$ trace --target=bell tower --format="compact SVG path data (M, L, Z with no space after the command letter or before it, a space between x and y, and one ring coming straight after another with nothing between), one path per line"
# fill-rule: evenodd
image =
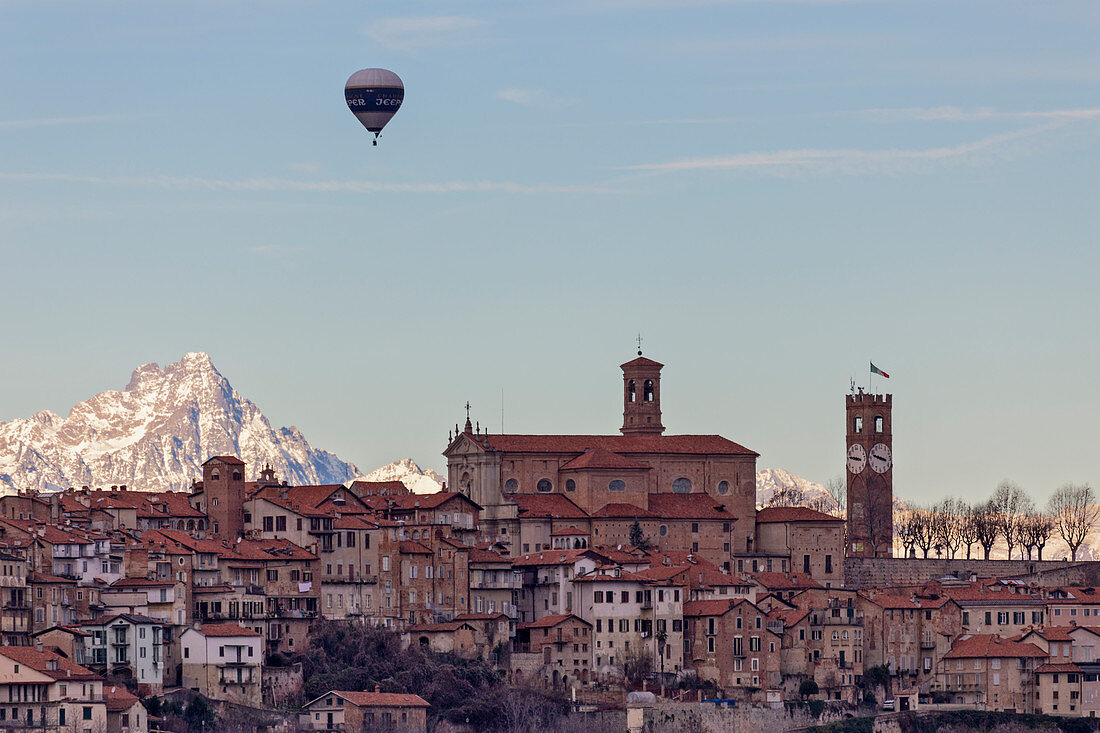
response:
M621 365L624 382L624 420L621 431L624 435L639 434L662 434L665 428L661 423L660 392L660 372L664 365L641 356L640 349L637 358Z
M859 557L891 557L893 545L892 435L892 395L867 394L861 390L846 397L846 421L847 532L848 536L847 555Z

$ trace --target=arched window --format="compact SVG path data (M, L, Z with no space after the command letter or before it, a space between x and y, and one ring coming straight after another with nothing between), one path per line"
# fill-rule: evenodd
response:
M201 519L197 521L196 526L198 530L205 530L205 520Z
M566 491L571 492L576 491L576 482L572 479L568 479L565 484Z
M609 483L608 487L610 491L616 491L620 492L625 490L626 486L624 481L620 480L613 480Z
M219 503L219 499L217 498L213 498L212 501L212 506L217 507Z
M876 416L874 420L874 433L882 433L884 430L884 418L881 416Z
M219 472L217 471L213 471L211 475L211 479L214 480L219 480L220 476Z
M629 380L627 387L627 400L632 403L636 401L636 384L634 380Z
M664 537L667 533L667 526L665 525L660 525L659 530L659 535Z
M552 492L552 484L550 480L546 478L539 480L536 486L538 492L547 493Z
M717 489L719 494L727 494L729 490L730 485L728 481L723 480L718 483Z
M187 525L187 530L190 531L195 529L195 524L194 520L188 520Z
M514 493L518 491L518 482L515 478L511 478L505 481L504 489L506 493Z
M652 380L645 380L643 387L643 400L646 402L652 402L654 399L654 384Z
M691 493L692 489L692 484L691 480L685 477L676 478L672 483L672 491L675 493Z
M863 423L863 418L860 416L856 416L853 421L853 433L862 433Z
M232 476L234 481L240 481L241 479L241 475L240 471L239 471L234 470Z

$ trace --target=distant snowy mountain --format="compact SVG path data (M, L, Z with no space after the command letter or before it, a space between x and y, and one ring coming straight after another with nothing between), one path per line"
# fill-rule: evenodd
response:
M99 487L124 484L135 490L187 489L193 479L201 478L201 464L212 455L236 455L246 462L250 480L265 462L273 467L279 479L292 484L340 483L360 473L356 467L323 450L313 449L296 427L273 428L256 405L238 393L216 369L207 353L193 352L163 369L153 362L136 368L125 390L103 392L74 406L66 418L45 410L27 418L0 423L0 489L31 489L48 490L85 485Z
M756 473L757 506L766 506L778 492L800 499L791 503L806 505L819 504L825 512L837 509L837 503L825 487L800 477L782 469L763 469Z
M430 469L423 469L411 459L403 459L377 469L358 479L366 481L402 481L407 488L414 493L421 494L434 493L442 489L445 477Z

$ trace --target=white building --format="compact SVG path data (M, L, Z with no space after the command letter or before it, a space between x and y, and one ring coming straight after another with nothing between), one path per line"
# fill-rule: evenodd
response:
M217 623L187 629L179 636L182 653L182 686L198 692L210 698L259 708L262 704L261 674L264 642L261 634L232 623Z
M156 619L136 614L122 613L104 616L88 622L81 623L80 628L91 635L85 641L85 659L92 668L114 674L129 672L138 685L152 692L159 692L162 687L165 667L162 637L163 623Z

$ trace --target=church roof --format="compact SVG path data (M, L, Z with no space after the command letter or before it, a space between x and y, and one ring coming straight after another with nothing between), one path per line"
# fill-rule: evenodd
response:
M580 519L589 516L583 510L565 496L558 494L517 494L512 497L517 506L518 514L521 518L532 518L539 517L561 519Z
M846 520L806 507L768 507L757 511L756 523L778 523L800 521L842 522Z
M633 470L651 470L650 466L640 461L616 453L599 446L597 446L586 450L583 454L563 465L559 470L606 469Z
M663 368L663 364L639 355L638 357L621 365L621 368L636 367L642 366L649 367Z
M648 497L648 507L651 512L663 518L674 519L718 519L729 520L732 516L720 503L706 493L692 493L688 494L666 493L658 494L650 493Z
M616 502L606 504L598 510L590 514L594 518L626 518L630 519L645 518L656 518L661 516L650 511L629 503Z
M484 450L488 452L553 453L574 453L579 456L589 449L600 448L615 454L747 455L758 456L756 452L718 435L670 435L648 434L612 435L530 435L481 433L467 436Z

